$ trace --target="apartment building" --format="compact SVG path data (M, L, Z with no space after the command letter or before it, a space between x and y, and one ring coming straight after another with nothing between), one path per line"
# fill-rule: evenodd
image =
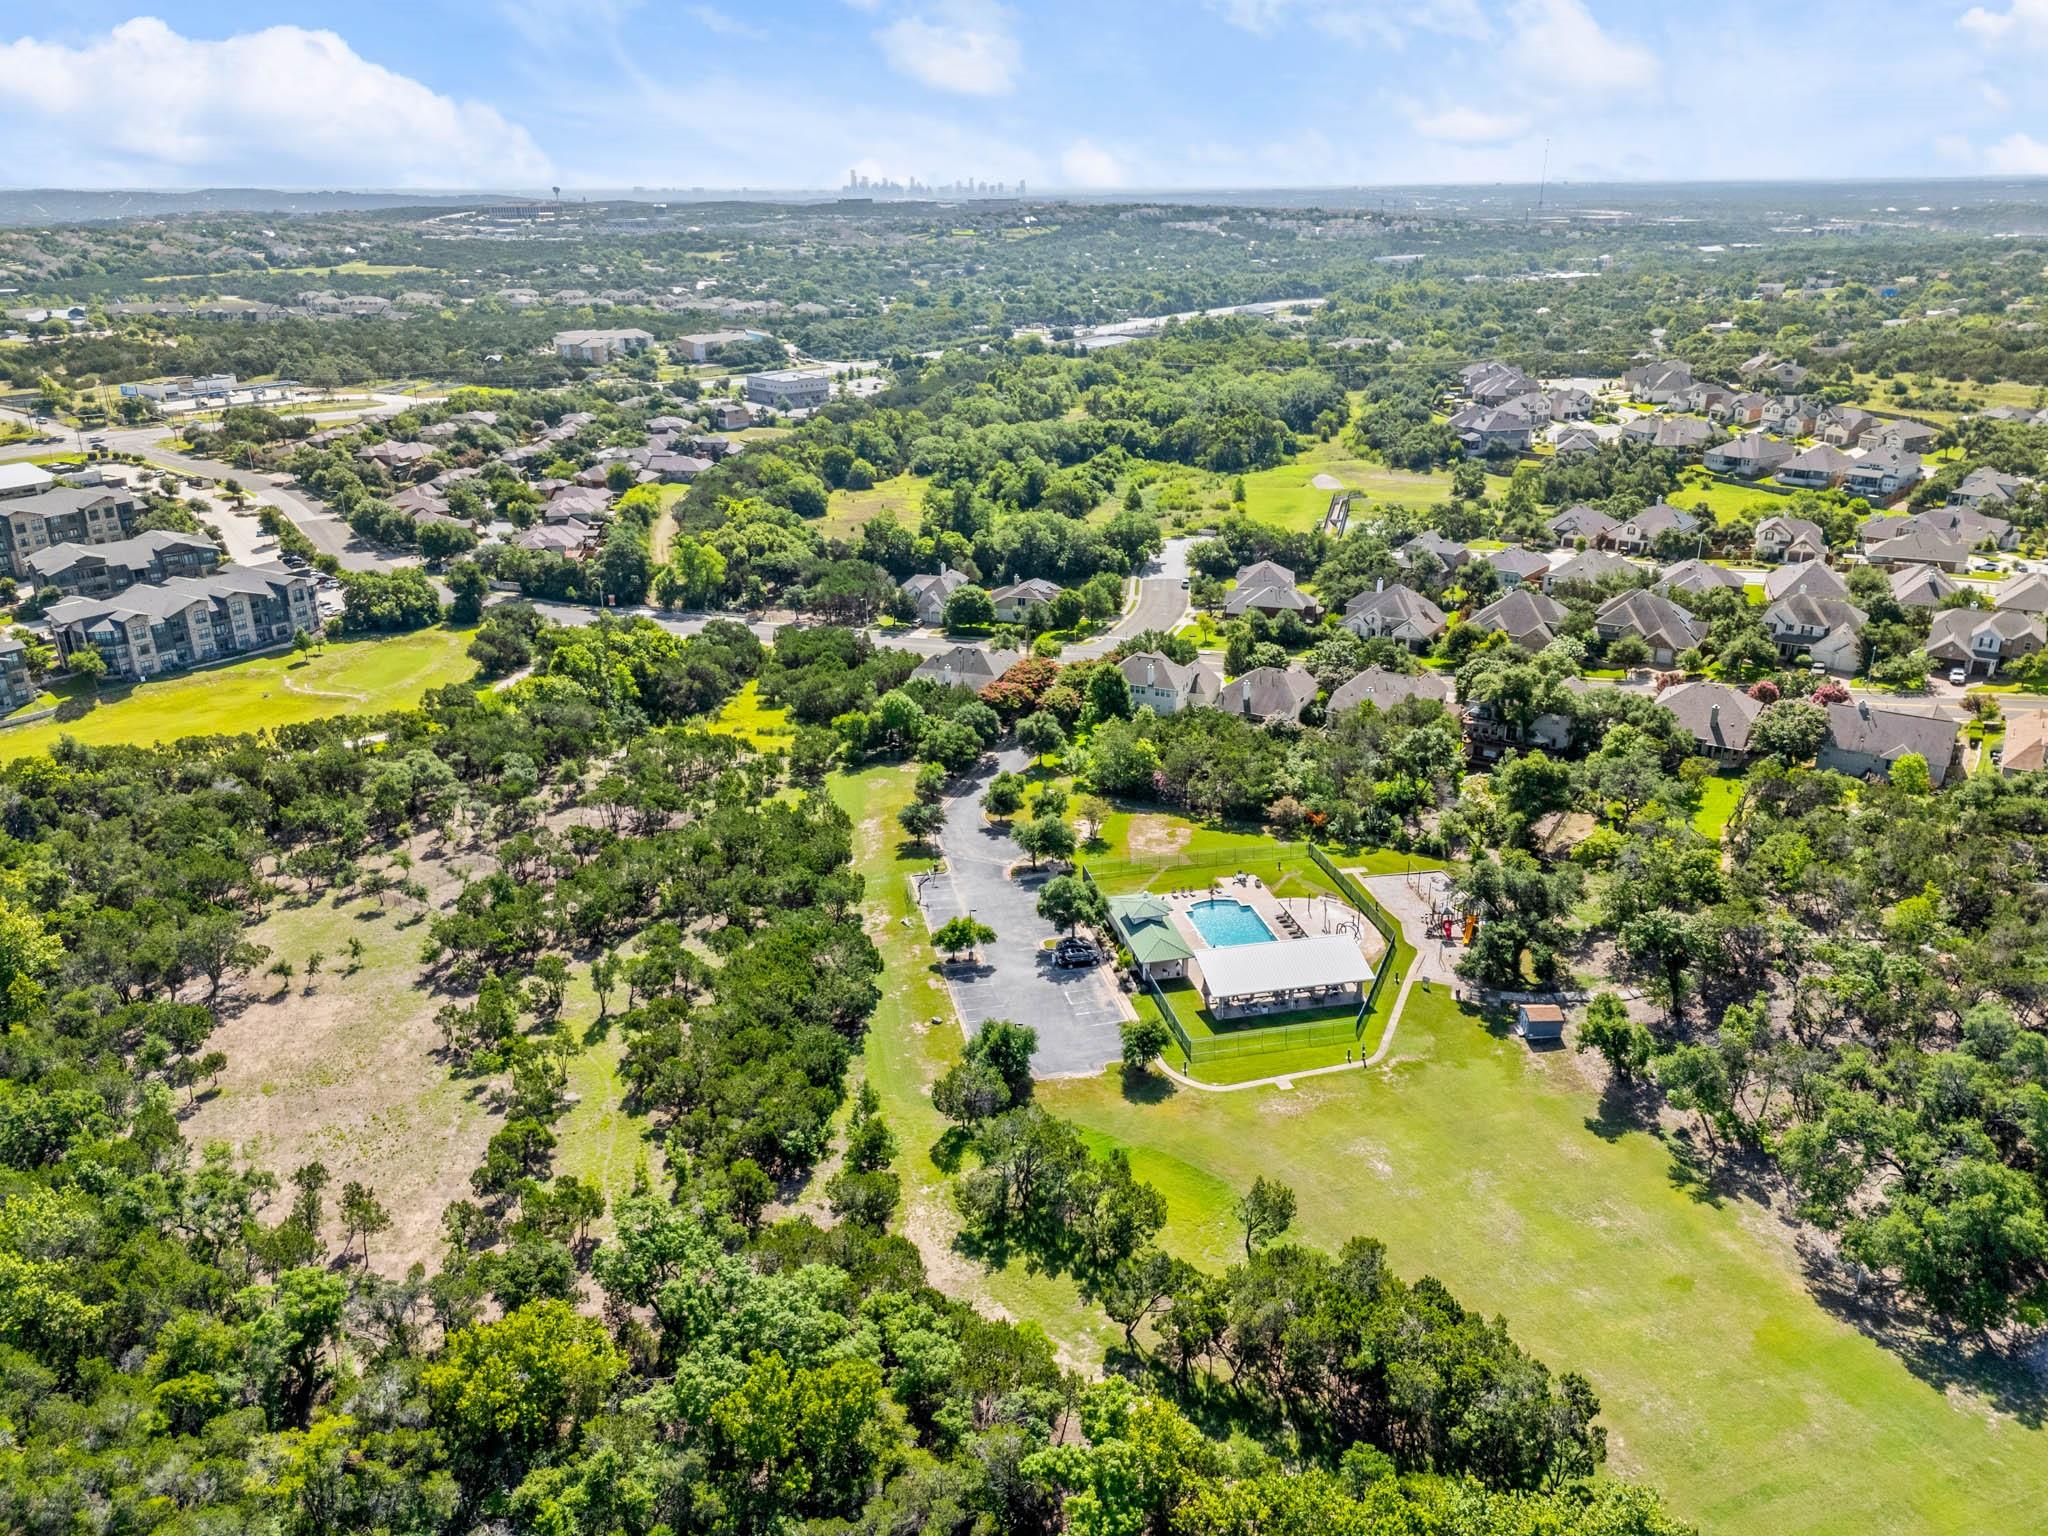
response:
M297 630L318 631L320 623L312 577L273 565L248 567L227 565L201 577L176 577L159 585L137 584L112 597L70 597L52 605L47 615L60 655L67 660L84 647L96 648L105 659L109 675L126 679L141 679L287 642Z
M4 558L7 572L20 580L31 579L30 556L61 544L96 546L128 539L141 509L141 499L129 488L117 486L56 487L36 495L7 500L0 508L0 558Z

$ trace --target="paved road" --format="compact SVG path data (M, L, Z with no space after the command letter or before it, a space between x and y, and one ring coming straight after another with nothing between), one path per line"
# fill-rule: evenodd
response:
M961 786L962 793L946 802L947 820L941 838L946 873L926 882L922 895L928 922L933 929L952 917L970 912L997 932L997 941L981 950L978 965L962 964L947 976L964 1023L971 1031L990 1018L1006 1018L1032 1027L1039 1033L1033 1073L1040 1077L1093 1073L1120 1059L1122 1006L1108 966L1079 970L1058 970L1040 945L1055 932L1034 910L1042 879L1010 879L1005 870L1025 858L1009 835L982 821L980 797L992 772L1025 768L1026 755L1012 749Z
M1187 552L1194 540L1180 539L1167 542L1160 555L1152 559L1140 573L1136 599L1120 620L1101 636L1068 647L1063 653L1063 660L1090 660L1104 655L1126 637L1149 630L1174 630L1183 624L1189 607L1188 592L1183 584L1188 578Z

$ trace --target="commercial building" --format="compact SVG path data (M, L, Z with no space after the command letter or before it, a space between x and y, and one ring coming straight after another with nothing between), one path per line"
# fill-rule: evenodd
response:
M558 356L566 361L587 364L599 364L623 356L642 352L652 345L654 337L643 329L621 329L575 330L556 333L553 340Z
M747 401L781 410L809 409L825 404L831 396L832 375L825 369L783 369L746 375L744 382Z

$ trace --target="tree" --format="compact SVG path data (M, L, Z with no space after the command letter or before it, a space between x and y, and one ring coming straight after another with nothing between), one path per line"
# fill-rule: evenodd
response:
M458 560L449 566L443 579L454 595L448 614L452 623L458 625L476 624L482 618L485 600L490 589L490 578L481 565L473 560Z
M1042 709L1023 717L1015 727L1019 745L1035 759L1039 760L1062 753L1067 745L1066 732L1056 717Z
M1061 875L1047 882L1039 894L1036 908L1038 915L1065 933L1090 920L1100 906L1099 899L1085 881L1073 875Z
M305 656L313 650L315 643L314 638L308 630L302 629L295 629L292 638L292 649L296 655Z
M1148 1070L1152 1062L1164 1053L1172 1043L1173 1038L1167 1025L1155 1014L1145 1014L1123 1022L1121 1026L1122 1066L1127 1077L1139 1077Z
M1091 794L1082 794L1074 803L1075 820L1083 838L1091 845L1095 843L1111 812L1109 805L1101 797Z
M985 811L990 817L1005 818L1014 815L1023 805L1026 785L1022 775L1011 773L998 773L990 782L981 802Z
M945 827L946 815L943 806L923 800L914 800L898 812L898 821L913 840L928 847L934 846L938 835Z
M754 1159L742 1157L727 1167L724 1181L732 1213L751 1236L758 1231L763 1212L773 1200L776 1192L774 1181Z
M936 947L950 958L955 959L963 952L970 952L996 939L996 933L992 928L969 915L960 915L948 920L932 936Z
M1073 855L1076 845L1073 830L1057 816L1038 816L1014 829L1012 835L1018 845L1030 858L1032 869L1038 869L1043 859L1067 859Z
M96 691L108 671L108 664L103 654L92 646L86 645L75 649L67 659L67 666L71 674L89 682Z
M454 1475L467 1487L477 1491L494 1483L515 1484L529 1465L578 1439L582 1424L599 1411L627 1363L596 1318L582 1316L562 1300L544 1300L527 1304L496 1322L456 1331L439 1357L422 1370L420 1379L433 1417L449 1438Z
M1089 716L1096 720L1128 719L1132 713L1128 682L1118 667L1106 663L1096 667L1088 678L1086 695Z
M1901 755L1891 763L1888 780L1892 786L1907 795L1922 798L1932 795L1933 785L1928 762L1922 754L1909 752Z
M946 601L943 617L945 627L950 630L988 629L996 623L996 611L988 592L984 588L971 584L958 587Z
M1621 999L1615 993L1603 991L1592 1000L1578 1032L1578 1051L1598 1051L1607 1061L1616 1078L1624 1082L1634 1081L1646 1074L1654 1049L1654 1039L1645 1027L1629 1019Z
M1751 749L1759 755L1776 757L1787 763L1804 763L1812 760L1825 739L1828 728L1828 712L1817 705L1800 699L1781 699L1766 706L1753 723L1749 738Z
M1275 1241L1291 1226L1296 1210L1296 1195L1287 1185L1258 1176L1248 1192L1234 1206L1235 1215L1244 1230L1244 1247L1248 1259L1261 1245Z
M344 1251L359 1237L363 1243L363 1263L368 1266L368 1238L389 1229L392 1223L389 1213L366 1185L356 1181L344 1183L339 1202L339 1208L345 1234Z

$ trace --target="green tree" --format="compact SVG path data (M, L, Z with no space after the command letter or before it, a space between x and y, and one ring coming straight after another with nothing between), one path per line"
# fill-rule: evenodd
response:
M934 945L951 959L957 959L962 952L970 952L985 944L992 943L997 936L995 930L969 915L958 915L943 923L932 935Z
M1017 723L1016 732L1019 745L1036 760L1058 755L1067 747L1067 736L1058 719L1043 709L1022 717Z
M1077 876L1061 875L1047 882L1040 892L1036 907L1038 915L1051 923L1063 933L1069 933L1077 926L1094 918L1102 905L1091 887Z
M1123 1022L1121 1026L1121 1052L1123 1069L1127 1077L1141 1076L1148 1070L1152 1062L1163 1054L1174 1041L1167 1024L1154 1014L1142 1014L1137 1017Z
M600 1409L627 1364L596 1319L582 1316L562 1300L547 1300L529 1303L496 1322L456 1331L438 1358L424 1367L420 1378L433 1418L448 1438L454 1475L470 1490L517 1482L527 1469L576 1444L584 1423Z
M1615 993L1604 991L1594 997L1579 1028L1577 1047L1579 1051L1597 1051L1607 1062L1617 1079L1631 1083L1644 1076L1648 1069L1655 1045L1654 1039L1645 1027L1629 1019L1623 1002Z
M1248 1259L1261 1246L1278 1240L1292 1224L1296 1208L1296 1198L1292 1189L1285 1184L1257 1176L1248 1192L1235 1204L1234 1213L1243 1230L1244 1247Z
M1021 850L1027 854L1035 871L1046 858L1061 860L1071 858L1077 847L1073 831L1060 817L1047 815L1035 817L1014 828L1012 835Z

